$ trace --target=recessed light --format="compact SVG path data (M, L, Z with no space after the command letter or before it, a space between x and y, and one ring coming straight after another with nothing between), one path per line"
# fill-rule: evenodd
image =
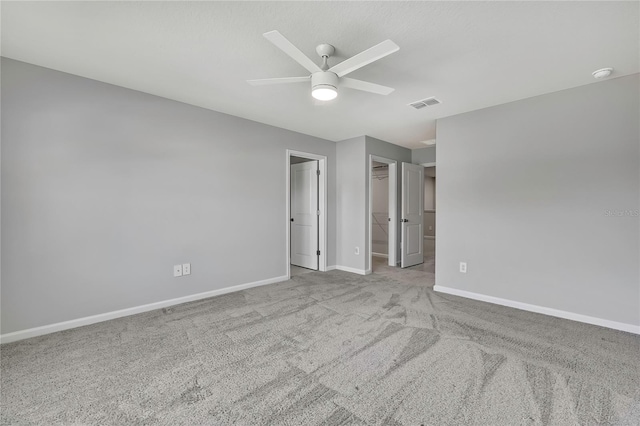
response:
M605 78L610 76L613 72L613 68L605 68L594 71L592 74L594 78L599 79Z
M420 142L426 145L431 146L436 145L436 139L432 139L428 140L425 140Z

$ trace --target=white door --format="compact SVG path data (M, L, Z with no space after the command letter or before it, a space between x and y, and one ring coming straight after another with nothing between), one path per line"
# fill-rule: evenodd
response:
M318 270L318 174L318 161L310 161L291 165L290 173L291 190L290 194L291 200L290 236L291 240L291 264L310 269Z
M406 163L402 163L402 204L401 231L402 235L401 254L401 267L403 268L423 263L424 262L423 251L423 224L424 202L424 170L423 166Z

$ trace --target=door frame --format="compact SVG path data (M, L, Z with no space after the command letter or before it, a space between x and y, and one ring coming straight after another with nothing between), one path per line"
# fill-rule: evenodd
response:
M368 263L367 273L371 273L373 257L372 248L372 231L373 227L372 214L372 188L373 162L377 162L389 165L389 219L390 217L388 232L389 236L388 257L388 265L396 267L398 260L398 206L397 161L370 154L368 164L368 214L367 218L368 222L369 237L367 242L368 248Z
M328 184L327 181L327 156L287 149L286 150L286 159L285 164L286 170L285 174L286 178L286 212L285 225L286 229L285 236L285 243L286 275L289 280L291 276L290 261L290 220L291 216L290 183L290 161L292 156L294 156L318 161L318 167L320 171L320 176L318 188L318 197L319 203L318 208L320 211L318 227L318 243L320 254L318 261L318 270L322 272L327 271L327 191Z

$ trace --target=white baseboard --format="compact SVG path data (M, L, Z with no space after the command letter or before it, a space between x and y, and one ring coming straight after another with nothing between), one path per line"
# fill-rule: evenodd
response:
M336 265L336 269L343 271L357 274L362 275L367 275L367 271L359 269L349 267L338 265Z
M590 324L627 332L635 334L640 334L640 325L636 325L624 323L598 318L561 310L504 299L457 289L435 285L434 290L438 292L444 293L481 301L528 311Z
M332 266L327 266L326 269L326 271L329 271L337 269L336 265L330 265Z
M424 239L428 239L432 240L431 239L435 240L436 237L434 236L429 236L425 235L424 238Z
M388 258L388 254L372 252L372 256L383 258Z
M191 295L162 301L105 313L76 319L52 324L9 333L0 335L0 344L12 342L38 336L92 324L118 318L163 308L184 303L238 291L254 287L271 284L287 280L287 275L253 282Z

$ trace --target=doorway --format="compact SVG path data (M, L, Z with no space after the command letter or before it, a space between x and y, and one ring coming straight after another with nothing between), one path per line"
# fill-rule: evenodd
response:
M435 273L436 234L436 168L435 163L422 164L425 167L424 172L425 178L424 201L424 248L425 270L426 271Z
M369 204L368 208L369 228L369 239L368 243L369 259L368 272L374 271L381 266L396 266L398 259L398 233L397 174L397 162L386 158L370 155L369 160Z
M317 271L319 262L318 230L319 226L318 207L318 160L313 160L292 156L290 168L290 203L291 207L290 220L290 261L292 273L296 272L304 272L304 269ZM298 269L303 267L302 271Z
M372 207L372 213L371 217L372 229L371 237L372 243L372 256L388 259L389 249L389 187L388 189L389 168L388 164L378 162L374 161L372 166L371 181Z
M327 216L326 212L327 196L326 190L327 186L327 160L325 156L291 150L286 150L286 263L287 278L303 273L315 271L326 271L327 229Z
M396 161L381 157L369 155L369 192L368 219L369 223L368 246L369 252L367 274L386 266L394 267L399 265L403 268L412 267L423 264L424 234L424 213L423 209L424 199L424 168L420 165L402 162L401 166L402 184L398 187L398 165ZM384 224L384 212L388 213L386 228ZM385 199L388 207L386 211L384 209ZM384 257L385 253L387 256L386 263ZM386 245L387 252L383 253Z

